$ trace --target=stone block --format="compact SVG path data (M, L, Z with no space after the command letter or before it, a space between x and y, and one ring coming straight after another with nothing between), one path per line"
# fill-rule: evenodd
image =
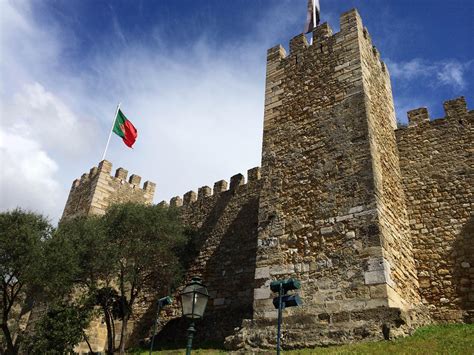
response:
M261 172L259 167L254 167L256 168L249 169L247 172L247 180L248 182L252 182L260 180L261 176Z
M140 185L141 179L141 177L135 174L132 174L129 179L129 183L135 185Z
M257 300L263 299L267 299L271 297L271 291L269 287L265 287L263 288L259 288L254 290L254 299Z
M98 166L98 170L104 173L109 174L111 173L112 165L112 163L106 160L104 160L100 162Z
M188 191L188 192L184 194L183 199L183 205L188 205L197 200L197 196L196 192L192 191Z
M223 180L219 180L221 181L217 181L214 185L214 189L213 187L214 194L223 192L227 190L228 186L228 185L227 181Z
M259 267L255 269L255 279L268 279L270 276L270 268L267 266L263 267Z
M324 235L332 234L333 232L333 227L329 226L331 227L322 227L320 230L321 234Z
M445 109L445 114L447 118L463 117L467 112L467 106L466 102L465 97L461 96L461 97L451 100L446 101L443 103L444 111Z
M117 169L115 173L115 177L122 180L126 180L127 179L128 171L125 169L120 167L120 168Z
M211 196L212 192L210 187L208 186L203 186L198 189L198 195L197 199L200 200L201 200L207 197Z
M408 120L410 126L415 126L422 123L427 122L429 122L429 114L427 108L421 108L415 109L407 112Z
M237 187L245 184L245 179L243 175L241 174L237 174L233 176L232 176L230 180L230 190L235 190Z
M183 202L181 197L177 196L172 198L171 197L170 203L170 207L178 207L182 206Z
M367 285L378 284L382 284L386 283L386 276L384 270L377 270L375 271L368 271L364 273L364 278L366 286Z

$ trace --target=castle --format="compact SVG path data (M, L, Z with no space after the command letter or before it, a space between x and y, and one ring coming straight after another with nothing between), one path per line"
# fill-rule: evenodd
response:
M293 277L301 281L300 295L305 305L285 310L283 326L283 346L293 348L386 338L409 333L416 327L433 322L472 322L474 318L474 176L473 143L474 111L468 111L463 97L444 103L445 117L431 121L425 107L408 112L408 126L397 129L389 73L355 9L340 15L340 32L333 33L328 24L322 24L313 31L313 44L309 45L303 33L291 39L289 55L280 45L268 50L261 168L249 169L246 178L240 174L231 177L230 184L223 180L171 200L170 205L178 207L184 222L197 230L199 252L187 275L202 275L211 296L198 336L225 342L229 348L269 348L274 346L276 317L269 284L272 280ZM104 161L73 183L63 218L81 214L103 213L110 203L128 200L151 203L156 185L148 182L140 189L140 177L133 175L126 181L127 172L120 168L112 178L110 162ZM170 320L161 332L165 339L180 313L177 309L167 315Z

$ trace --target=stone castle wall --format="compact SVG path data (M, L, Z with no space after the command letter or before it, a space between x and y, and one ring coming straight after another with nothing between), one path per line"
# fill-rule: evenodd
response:
M468 112L464 98L445 102L445 118L430 121L426 107L408 112L409 126L396 131L409 214L410 226L420 285L420 293L423 300L429 307L434 318L441 321L473 321L474 311L474 218L473 214L474 198L474 111Z
M62 219L72 218L80 215L103 214L110 205L123 202L152 203L156 185L150 181L146 181L141 189L140 187L141 177L133 173L127 182L128 171L122 168L118 168L115 173L115 176L111 176L112 164L104 159L98 166L91 168L89 173L83 174L80 179L74 180L65 207L63 214Z
M199 326L200 331L197 335L197 342L201 339L223 342L225 338L233 333L235 328L241 326L243 319L252 318L252 308L257 240L258 209L261 184L259 167L247 171L247 183L242 173L231 177L230 184L223 180L216 182L212 190L209 186L200 187L197 194L193 191L187 192L182 198L176 197L170 201L170 206L178 208L183 221L193 231L196 254L187 271L187 280L196 275L201 276L208 289L210 297L206 311L206 317ZM161 332L160 339L165 339L169 342L175 340L177 332L183 335L177 339L184 339L186 324L180 323L181 311L177 306L167 317L175 320L169 322Z
M413 255L411 249L394 131L395 119L388 72L374 49L358 13L354 10L341 15L340 32L333 34L327 23L319 26L313 34L313 44L309 46L303 34L291 39L289 56L279 45L268 51L262 166L263 187L260 198L258 244L253 332L259 329L259 336L242 335L239 346L260 347L272 346L276 313L272 303L273 296L268 287L271 280L294 277L302 281L301 295L305 303L304 307L286 310L286 335L294 346L311 346L353 340L383 338L382 325L395 328L407 322L401 312L410 312L420 304Z
M380 229L380 244L382 248L382 254L379 262L383 268L386 280L385 285L389 306L409 309L420 302L420 297L418 291L418 284L409 229L396 140L394 130L396 122L389 72L385 65L380 59L380 54L373 44L366 28L364 28L360 42L365 100L368 119L368 135L372 159L372 167L374 176L375 192L378 215L378 225ZM378 259L372 259L375 264Z
M355 341L380 339L410 333L416 326L432 321L473 321L474 304L473 137L474 111L468 111L463 98L446 102L446 118L430 121L425 108L409 111L409 127L397 129L389 73L356 10L340 15L340 32L334 34L327 24L320 25L313 32L313 44L309 45L304 34L291 39L289 55L280 45L268 50L262 154L262 168L249 169L247 181L239 174L231 178L229 188L226 181L215 182L213 189L207 186L170 200L170 206L179 209L183 222L195 232L193 240L195 254L187 271L187 280L196 275L203 277L211 297L196 338L224 342L230 348L274 348L276 315L269 286L272 280L293 277L302 281L301 297L305 306L285 309L283 335L285 348L337 344ZM126 170L119 168L114 177L110 176L111 163L104 161L73 183L63 218L84 214L102 214L111 203L130 201L151 203L156 185L148 182L140 189L140 178L133 174L126 182ZM179 305L164 310L162 319L168 321L160 331L158 341L184 339L186 324L181 318ZM132 340L147 338L154 316L153 300L147 296L137 304Z

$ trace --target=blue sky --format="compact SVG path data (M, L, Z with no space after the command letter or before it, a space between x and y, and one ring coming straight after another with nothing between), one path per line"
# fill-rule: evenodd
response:
M45 213L55 221L60 217L72 180L100 161L116 103L121 100L123 109L140 131L135 150L128 150L117 137L113 137L107 157L117 168L121 166L157 183L156 202L217 181L260 164L266 49L279 43L287 48L289 39L303 30L307 0L147 0L135 1L71 0L15 1L1 0L0 29L0 107L1 111L0 146L2 170L0 174L0 210L21 206ZM406 122L406 110L427 105L433 118L443 117L442 101L462 95L466 96L469 108L473 108L474 64L474 2L470 0L363 1L321 0L322 18L337 31L339 14L356 6L390 71L398 120Z

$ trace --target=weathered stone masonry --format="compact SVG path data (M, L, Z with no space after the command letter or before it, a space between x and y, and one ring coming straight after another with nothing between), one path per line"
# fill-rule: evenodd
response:
M259 247L257 257L256 284L252 332L258 331L263 339L250 340L244 335L240 346L261 347L273 339L275 313L269 288L270 280L294 276L302 281L301 294L305 301L305 307L288 310L286 336L291 339L292 346L307 346L381 337L382 324L395 328L417 312L421 305L410 238L394 132L395 119L388 73L356 11L341 15L340 32L333 34L327 23L319 26L313 34L313 45L308 45L304 35L292 38L288 57L279 45L268 51L262 169L263 189L260 197L259 220Z
M74 180L65 207L62 218L70 218L81 215L104 214L108 206L115 203L121 203L130 201L140 203L152 203L156 185L150 181L146 181L141 189L140 187L141 177L135 174L131 175L127 183L128 171L122 168L116 170L115 176L110 176L112 165L109 161L104 160L96 167L91 168L89 173L84 173L80 179Z
M179 209L184 222L195 230L198 253L187 273L188 277L200 274L208 286L211 298L199 336L204 339L222 341L230 348L269 348L274 346L276 316L269 287L271 280L292 277L302 280L301 296L305 306L286 310L283 330L284 348L314 346L384 338L408 333L418 326L433 321L472 322L474 310L473 131L474 111L468 111L464 98L445 102L446 118L430 121L425 108L409 111L409 126L397 129L389 73L357 12L353 9L340 17L340 32L333 34L328 24L319 25L313 33L313 44L309 45L304 34L291 39L289 55L280 45L268 50L262 154L262 167L249 170L246 184L243 175L232 176L229 188L226 181L215 182L213 189L206 186L171 200L170 205ZM123 169L118 170L115 178L110 176L111 164L105 161L74 182L63 217L103 212L110 203L129 200L150 203L156 186L148 181L142 190L134 176L126 183ZM161 331L160 338L171 340L184 330L178 308L169 308L166 317L170 320ZM136 320L145 331L135 333L134 338L146 337L151 319ZM154 313L150 300L144 302L138 315Z
M205 324L200 325L201 333L198 338L223 342L226 337L233 334L235 328L241 326L243 320L252 318L252 309L257 243L258 209L261 186L260 168L254 168L247 171L247 183L241 173L230 178L230 184L223 180L216 182L212 190L209 186L200 187L197 194L193 191L188 192L182 197L174 197L169 205L179 207L184 222L196 232L198 254L188 271L188 279L194 275L201 275L206 284L211 298L206 311ZM169 341L173 340L178 332L184 335L185 324L176 325L170 324L161 335ZM180 317L181 309L175 309L175 315Z
M409 214L411 233L420 286L419 290L424 303L429 305L430 312L435 319L443 321L457 321L464 320L473 323L474 313L474 218L473 214L474 196L474 111L468 111L464 97L444 103L445 118L430 121L426 107L408 112L409 126L396 131Z

